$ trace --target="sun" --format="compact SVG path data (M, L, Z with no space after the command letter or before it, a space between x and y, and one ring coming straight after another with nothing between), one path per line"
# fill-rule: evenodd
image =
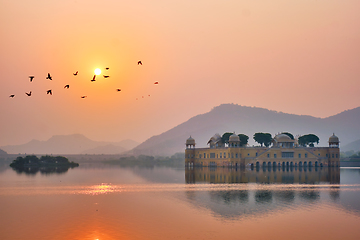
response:
M96 75L100 75L101 74L101 70L98 68L97 67L94 71L94 72Z

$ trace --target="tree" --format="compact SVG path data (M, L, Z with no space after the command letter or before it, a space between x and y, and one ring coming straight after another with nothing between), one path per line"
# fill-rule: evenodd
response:
M267 148L271 143L272 137L270 133L266 133L258 132L260 133L255 133L253 137L253 139L257 142L262 146L263 146L263 143Z
M224 143L225 145L225 143L229 143L229 137L234 133L227 132L223 134L221 138L223 144Z
M253 139L257 142L262 146L264 142L263 141L263 133L255 133L253 137Z
M272 139L272 135L269 133L264 133L264 145L267 147L269 147L271 143Z
M304 135L298 138L298 141L299 145L306 147L308 144L310 147L314 147L314 143L319 143L319 139L318 136L317 136L313 134L306 134L308 135Z
M245 146L247 145L249 137L247 135L243 134L238 134L240 141L240 147Z
M314 146L315 141L318 145L319 142L319 140L318 136L317 136L313 134L308 134L307 136L308 142L310 147L314 147Z
M282 134L284 134L288 136L293 140L294 140L294 137L291 133L287 132L282 132Z
M300 136L298 139L298 144L301 146L306 147L307 143L307 140L305 134L304 136Z

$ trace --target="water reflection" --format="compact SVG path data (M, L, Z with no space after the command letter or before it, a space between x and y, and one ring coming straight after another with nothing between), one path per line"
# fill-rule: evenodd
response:
M39 172L41 174L47 175L52 174L63 174L67 172L70 168L74 168L72 167L65 166L57 167L38 167L35 166L31 167L15 167L12 169L18 173L18 174L35 175Z
M248 169L214 168L193 168L185 170L185 180L187 184L196 186L205 184L211 186L227 186L227 190L213 191L201 191L192 192L191 197L187 200L197 206L209 209L216 215L222 218L228 219L251 216L289 209L303 208L304 209L322 204L322 201L334 202L340 199L340 186L345 197L347 191L359 190L359 185L340 185L340 168L323 168L301 169L297 168L279 169L268 168L253 170ZM359 206L352 206L356 209Z
M218 168L214 169L184 169L158 168L146 169L112 167L86 168L80 167L62 175L53 174L45 176L28 177L24 174L18 175L11 169L0 174L0 213L1 239L100 239L104 240L117 239L200 239L239 238L239 233L243 238L256 239L287 239L291 236L300 239L314 238L341 239L345 233L357 239L360 233L357 227L360 217L360 169L329 169L295 170L242 170Z
M254 170L246 169L224 168L197 168L185 169L185 179L186 183L213 183L215 184L222 183L275 183L294 184L292 183L311 184L322 183L326 182L332 184L340 184L340 168L325 168L303 168L295 168L280 169L266 168Z

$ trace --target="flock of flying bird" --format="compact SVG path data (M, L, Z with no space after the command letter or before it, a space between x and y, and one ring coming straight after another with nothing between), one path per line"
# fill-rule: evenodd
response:
M46 78L47 79L52 80L52 77L49 72ZM26 95L30 97L32 95L32 91L28 92L25 92ZM36 76L29 76L30 82L32 82L35 77ZM91 82L92 82L96 81L96 77L97 75L95 74L92 79ZM52 95L52 90L50 89L46 91L46 93ZM69 85L65 85L64 87L65 89L69 89L70 86ZM104 79L109 78L109 75L103 75ZM13 98L15 97L15 94L12 94L8 97ZM138 61L137 65L142 65L142 62L140 61ZM78 71L77 71L72 75L76 76L78 75ZM119 92L122 90L118 88L115 90ZM81 96L81 98L85 98L88 96ZM109 70L109 68L107 67L104 69ZM158 82L153 83L156 84L158 84ZM144 98L143 95L142 98ZM137 97L136 100L138 100ZM148 96L150 96L149 94Z

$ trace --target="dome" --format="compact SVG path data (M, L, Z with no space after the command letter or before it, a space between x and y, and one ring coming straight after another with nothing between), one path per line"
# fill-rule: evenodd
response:
M275 137L276 142L280 143L281 142L293 142L295 141L291 139L288 135L284 134L280 134L276 136Z
M221 139L221 138L220 134L216 133L212 138L213 139L216 141L222 140Z
M240 140L239 136L234 133L235 134L232 134L229 138L229 142L240 142Z
M190 136L186 141L186 145L195 145L195 139L194 139Z
M339 139L333 132L333 135L329 137L329 143L339 143Z

